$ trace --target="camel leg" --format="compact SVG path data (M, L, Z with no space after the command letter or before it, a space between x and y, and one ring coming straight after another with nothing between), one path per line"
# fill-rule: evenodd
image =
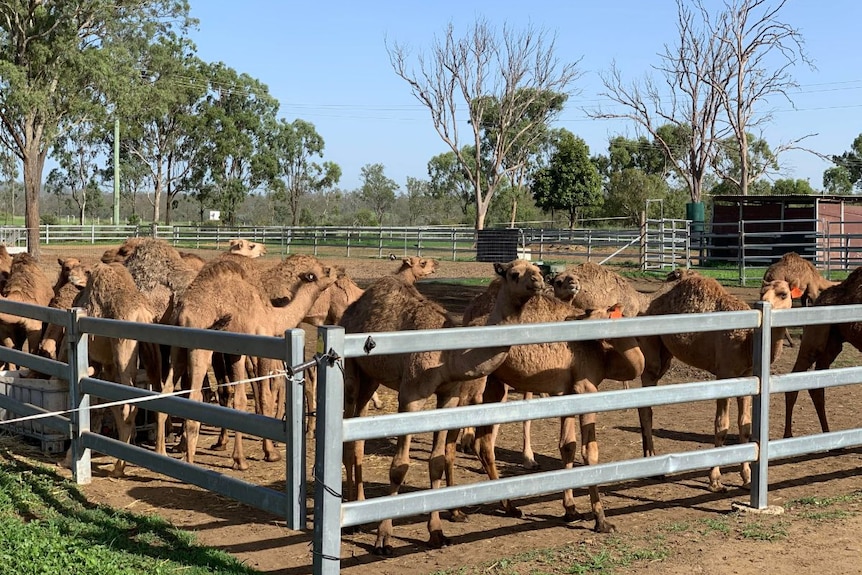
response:
M346 394L345 417L361 417L366 416L369 410L369 399L379 386L358 373L350 361L345 363L345 389L354 391L356 397L348 397L349 393ZM360 501L365 499L363 474L364 440L358 440L350 444L346 444L343 451L343 459L346 473L345 480L346 486L345 493L348 501Z
M114 358L114 364L110 369L113 381L125 385L134 386L138 362L138 344L135 340L119 339L112 341L112 350ZM130 444L135 430L135 420L137 413L137 404L125 404L110 407L117 427L118 438L122 443ZM118 458L111 472L111 476L117 478L124 476L125 461Z
M223 407L233 406L235 388L229 384L229 379L227 375L227 365L223 354L214 352L212 360L212 367L216 385L215 395L219 405ZM209 449L216 451L226 451L228 440L228 430L221 427L217 440Z
M188 396L190 400L198 401L202 401L202 388L203 382L208 366L211 365L213 351L204 349L190 349L188 352L188 365L190 392ZM200 422L189 419L186 419L184 423L184 430L186 441L186 446L185 459L187 463L194 463L200 428Z
M225 356L227 370L234 389L233 400L233 408L243 413L246 412L247 404L247 396L245 380L247 379L244 356ZM242 471L247 470L249 466L244 455L243 436L242 431L234 430L234 448L232 454L233 464L233 468Z
M397 437L396 452L391 463L389 474L390 484L388 494L393 495L398 493L409 469L410 462L409 453L412 437L409 434ZM391 541L393 527L391 517L381 521L378 526L378 532L373 553L378 555L391 556L393 552ZM422 407L421 402L411 402L399 409L400 412L412 412L419 411Z
M813 364L817 370L829 368L843 349L843 338L838 334L832 331L832 326L827 325L805 326L796 361L791 372L800 372L807 371ZM825 388L808 390L813 403L823 432L828 432L829 428L825 408ZM786 392L785 397L785 424L783 437L788 438L793 436L792 429L792 415L799 392Z
M723 446L725 442L729 426L729 398L716 399L715 427L714 444L717 447ZM709 476L709 490L712 492L723 492L728 490L721 482L721 473L719 467L717 466L711 469Z
M641 379L641 384L643 388L655 386L670 367L672 360L672 356L661 341L660 337L652 336L639 339L644 358L645 364ZM651 406L639 407L638 412L641 430L643 452L644 458L656 455L653 438L653 411Z
M256 412L267 417L275 417L278 409L275 403L277 397L284 397L278 393L278 388L284 385L282 376L274 375L264 380L258 381L255 393ZM283 458L271 439L263 439L262 444L265 462L277 462ZM267 358L260 358L255 362L256 370L255 376L262 376L266 374L272 374L277 371L277 364L274 360Z
M527 419L523 423L522 463L525 469L531 470L538 469L539 465L535 460L535 458L531 443L531 426L532 420ZM524 392L524 399L527 400L532 399L533 395L532 392Z
M485 378L478 378L476 379L462 382L459 403L459 405L480 405L483 401L482 397L485 386ZM462 429L461 440L461 448L464 453L475 453L474 446L476 439L476 431L474 427L469 426Z
M580 416L582 451L583 460L586 465L595 465L599 463L598 447L596 435L596 413L585 414ZM606 519L604 508L597 485L593 485L588 488L590 497L591 507L595 521L594 530L599 533L611 533L617 530L615 525Z
M448 485L453 480L454 462L454 442L451 450L448 449L450 438L453 443L458 430L441 430L434 433L433 445L428 462L428 469L431 489L437 489L441 487L445 473ZM429 547L438 548L451 544L451 540L444 535L439 511L432 511L427 525L429 534ZM442 393L438 397L437 408L446 408L457 407L459 400L458 395L448 396ZM462 522L466 517L457 509L452 515Z
M481 426L476 429L475 451L490 480L495 480L499 478L499 473L496 466L495 449L496 438L499 428L499 424L488 426ZM488 376L483 396L483 403L500 402L505 401L507 393L506 385L493 376ZM501 505L506 514L513 517L522 517L522 512L509 500L502 500Z
M304 385L303 390L307 409L305 430L308 435L313 438L315 436L316 424L316 368L312 368L305 371L304 378Z
M751 396L737 397L739 441L742 444L750 441L752 428L752 400ZM743 462L741 465L742 488L750 488L751 480L750 462Z
M170 350L171 362L171 368L162 383L161 390L162 394L169 394L173 393L176 387L182 385L180 380L187 377L187 349L174 347ZM167 455L166 446L166 429L168 422L168 415L164 412L158 411L156 417L156 429L155 452L162 455Z

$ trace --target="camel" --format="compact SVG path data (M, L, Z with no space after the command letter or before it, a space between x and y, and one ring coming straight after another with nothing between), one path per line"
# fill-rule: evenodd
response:
M649 295L637 291L626 279L607 267L590 262L585 262L556 275L551 282L556 297L580 309L595 309L606 308L615 304L620 304L626 317L634 317L646 310L651 300Z
M603 379L628 380L636 378L643 371L644 358L635 338L629 337L604 342L596 340L547 343L512 347L503 363L488 376L481 397L481 403L504 401L507 394L507 385L516 391L557 395L595 392ZM619 306L586 311L578 309L547 294L538 294L524 304L516 318L519 323L558 322L577 319L597 319L622 316L622 311ZM475 449L491 481L499 477L494 452L498 425L481 427L476 430ZM598 448L595 429L596 413L581 414L582 456L587 465L598 464ZM561 460L566 469L573 467L576 451L576 433L573 417L561 418L560 445ZM606 519L597 486L591 486L589 490L596 531L605 533L615 531L615 526ZM563 495L564 517L567 522L581 517L576 508L572 491L567 489ZM505 511L511 516L520 516L521 512L510 500L503 500L502 504ZM477 391L467 389L466 394Z
M461 383L481 377L497 368L506 356L507 347L464 350L432 351L383 356L349 358L344 362L345 382L345 417L366 416L373 392L382 384L398 393L399 412L414 412L422 409L430 395L436 395L437 408L458 406ZM365 291L363 295L346 310L340 323L347 333L433 329L453 327L455 322L442 307L421 295L414 285L396 275L381 277ZM495 272L504 278L494 308L487 318L487 325L508 323L523 303L544 287L541 271L530 262L515 260L505 264L495 264ZM455 454L454 443L458 430L435 432L428 468L431 488L439 488L445 473L448 482L452 480ZM365 498L363 480L364 441L355 441L352 446L345 446L346 491L348 499L361 500ZM411 435L399 436L390 468L390 494L397 494L409 470ZM387 518L379 523L374 553L386 555L391 554L392 520ZM428 521L429 545L439 547L449 543L443 532L439 512L434 511ZM457 513L454 518L463 520L463 514Z
M74 284L80 284L86 276L85 286L75 299L75 305L84 308L89 316L154 324L158 318L148 301L138 290L129 272L121 263L98 263L91 270L81 266L70 269L69 281ZM158 345L129 339L91 336L88 349L91 362L101 367L101 378L134 387L138 371L139 360L144 365L151 387L158 388L161 383L161 359ZM134 434L137 404L127 404L110 407L117 426L118 440L129 443ZM124 474L125 462L118 458L111 472L111 476L121 478Z
M303 322L315 327L338 324L345 310L365 292L357 285L345 273L341 272L335 284L323 292L304 319ZM406 283L412 284L436 272L439 264L436 260L414 256L403 258L400 267L395 273ZM306 372L304 392L309 414L307 421L307 431L312 432L315 424L316 400L316 371L312 369ZM379 409L383 404L375 391L371 399L372 404Z
M655 386L670 367L673 358L691 366L707 371L719 379L749 376L752 372L753 329L675 334L639 337L640 345L646 359L646 366L641 377L643 387ZM645 315L719 312L751 309L748 304L729 293L714 279L698 275L690 275L672 284L654 298ZM785 280L776 280L762 286L760 299L771 303L774 309L789 309L792 305L791 289ZM729 398L716 400L714 446L723 446L729 427ZM652 407L642 407L639 411L644 457L655 455L652 432ZM751 432L751 396L737 398L740 443L748 442ZM773 328L772 334L771 362L781 353L784 328ZM709 473L709 490L713 492L727 491L721 481L720 469L714 466ZM750 465L744 462L741 471L743 487L750 485Z
M793 288L798 288L801 293L801 301L802 307L807 307L813 304L822 290L838 284L823 277L812 263L795 252L787 252L767 269L763 277L763 284L775 280L785 280ZM795 345L788 331L784 337L790 346Z
M817 370L828 369L841 352L845 341L862 351L862 322L850 322L852 323L834 324L808 325L804 327L799 350L792 372L805 372L814 365ZM814 302L814 306L862 304L862 268L856 268L844 281L823 290ZM807 390L813 402L823 433L829 431L825 407L825 388ZM799 392L785 393L785 415L784 438L792 437L792 414Z
M4 244L0 244L0 291L7 280L11 270L12 258Z
M60 269L57 280L53 288L53 296L47 307L65 310L71 309L77 296L86 285L87 278L91 267L75 257L57 258ZM65 331L62 326L55 324L48 324L39 343L37 353L42 356L57 360L57 347L62 339Z
M50 281L41 269L35 259L28 252L14 255L8 278L0 293L5 300L43 306L47 306L53 296ZM26 343L26 349L31 353L36 353L41 336L42 322L36 319L23 317L7 313L0 313L0 337L4 346L23 350Z
M764 284L776 280L785 280L791 288L796 287L801 291L801 302L803 306L810 306L818 297L821 291L829 287L837 285L839 282L830 281L823 277L812 263L795 252L787 252L776 262L771 265L764 274L763 279Z
M304 256L305 267L285 266L286 260L271 272L278 275L280 267L287 269L298 285L294 287L292 300L284 307L273 307L270 297L257 283L259 278L252 276L236 259L222 258L205 266L176 303L174 325L202 329L218 329L258 335L279 336L286 330L297 326L321 292L337 280L334 268L327 267L318 259ZM175 384L184 373L191 391L189 398L200 401L202 397L202 383L212 361L213 351L204 349L189 349L186 354L173 353L174 377L165 381L163 392L172 392ZM228 369L237 389L234 396L234 408L245 410L246 396L243 380L246 376L245 357L225 356L230 358ZM186 419L184 427L186 443L185 460L190 463L194 462L200 426L199 422ZM242 434L237 431L233 453L234 467L241 470L248 469L242 446ZM164 442L164 414L159 414L156 449L158 453L166 454ZM267 461L274 461L281 458L267 439L264 444Z

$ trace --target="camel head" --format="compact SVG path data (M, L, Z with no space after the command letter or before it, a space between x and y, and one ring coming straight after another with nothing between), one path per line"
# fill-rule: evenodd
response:
M101 261L104 263L124 263L135 250L143 243L145 238L137 237L131 237L126 239L124 243L117 247L106 250L101 257Z
M551 282L553 287L554 294L556 298L562 301L571 302L581 289L579 278L572 271L565 271L557 274Z
M768 282L764 282L761 288L760 295L760 300L769 302L775 309L789 309L792 307L793 289L799 292L799 288L792 288L785 280L775 280Z
M318 260L306 269L298 272L297 276L302 283L315 283L319 288L321 292L337 281L339 275L337 266L327 266Z
M251 242L245 239L240 238L230 240L229 254L242 255L251 258L256 258L265 255L267 252L265 245L261 243Z
M764 294L768 292L771 288L775 288L777 284L782 283L787 284L787 289L789 289L790 297L793 299L800 299L804 294L804 290L799 287L796 282L789 282L782 280L770 280L772 281L763 280L761 288L761 301L772 301L764 298Z
M416 256L412 256L403 259L400 267L396 274L406 278L412 278L414 281L422 279L436 272L439 264L435 259L423 258Z
M64 268L60 273L68 273L67 282L81 289L85 288L92 272L91 266L78 265L69 267L68 272Z
M678 268L668 273L665 279L666 282L678 281L679 280L696 275L699 275L697 271L685 268Z
M509 298L521 303L525 302L530 298L543 292L545 287L545 283L541 271L537 266L526 260L517 259L507 263L494 263L495 273L502 278L504 289L508 289Z
M81 270L78 276L80 277L84 276L86 282L86 273L89 268L77 258L73 257L69 257L67 258L58 258L58 263L60 266L60 274L58 280L61 284L71 282L70 278L76 270ZM83 285L73 284L79 287L83 287Z

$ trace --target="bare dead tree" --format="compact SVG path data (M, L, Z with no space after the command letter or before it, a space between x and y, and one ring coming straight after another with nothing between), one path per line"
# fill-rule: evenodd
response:
M723 44L698 20L709 16L702 8L696 12L687 7L683 0L677 0L679 42L673 46L665 45L661 64L654 67L664 82L657 83L648 75L641 82L624 83L620 72L614 62L609 73L601 74L605 90L601 95L622 106L623 111L598 109L585 111L590 117L609 119L630 119L647 132L665 153L675 174L687 184L692 202L701 202L703 181L711 165L718 143L732 132L718 121L722 106L721 81L727 82L729 75L726 57L722 57Z
M386 45L391 64L397 75L408 83L414 96L430 111L434 127L442 139L453 151L474 189L477 210L476 229L483 229L485 217L495 192L521 165L516 162L504 162L513 157L513 146L529 147L532 133L543 138L544 130L535 130L538 123L547 124L557 111L546 95L550 93L569 95L572 83L582 74L578 69L579 62L561 63L555 54L555 37L531 26L519 32L505 25L499 37L486 21L479 18L465 37L456 37L454 26L450 23L442 39L436 39L428 54L419 54L413 68L409 51L402 44ZM471 129L472 145L467 147L475 156L467 159L459 130L466 119ZM486 122L492 107L497 126L489 127ZM495 138L482 138L487 129L494 129ZM523 121L529 110L531 121Z
M721 41L721 51L731 73L729 81L724 77L710 78L719 96L737 145L740 171L737 177L726 177L737 185L741 194L747 195L749 184L761 175L751 167L749 152L749 133L772 121L772 110L762 108L771 96L780 96L792 104L789 92L798 87L790 72L797 63L804 63L814 68L804 49L804 40L799 30L777 19L787 0L772 2L768 0L731 0L725 4L712 29L713 36ZM800 149L799 142L815 134L809 134L777 146L773 151L774 156L791 149ZM697 0L697 6L705 14L702 0Z

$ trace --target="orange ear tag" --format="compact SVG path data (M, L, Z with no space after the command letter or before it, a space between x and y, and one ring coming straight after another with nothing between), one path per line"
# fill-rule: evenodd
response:
M798 287L795 286L791 288L791 297L795 299L799 298L803 295L803 291Z
M616 306L612 310L609 316L612 319L617 319L623 317L622 309L620 307Z

